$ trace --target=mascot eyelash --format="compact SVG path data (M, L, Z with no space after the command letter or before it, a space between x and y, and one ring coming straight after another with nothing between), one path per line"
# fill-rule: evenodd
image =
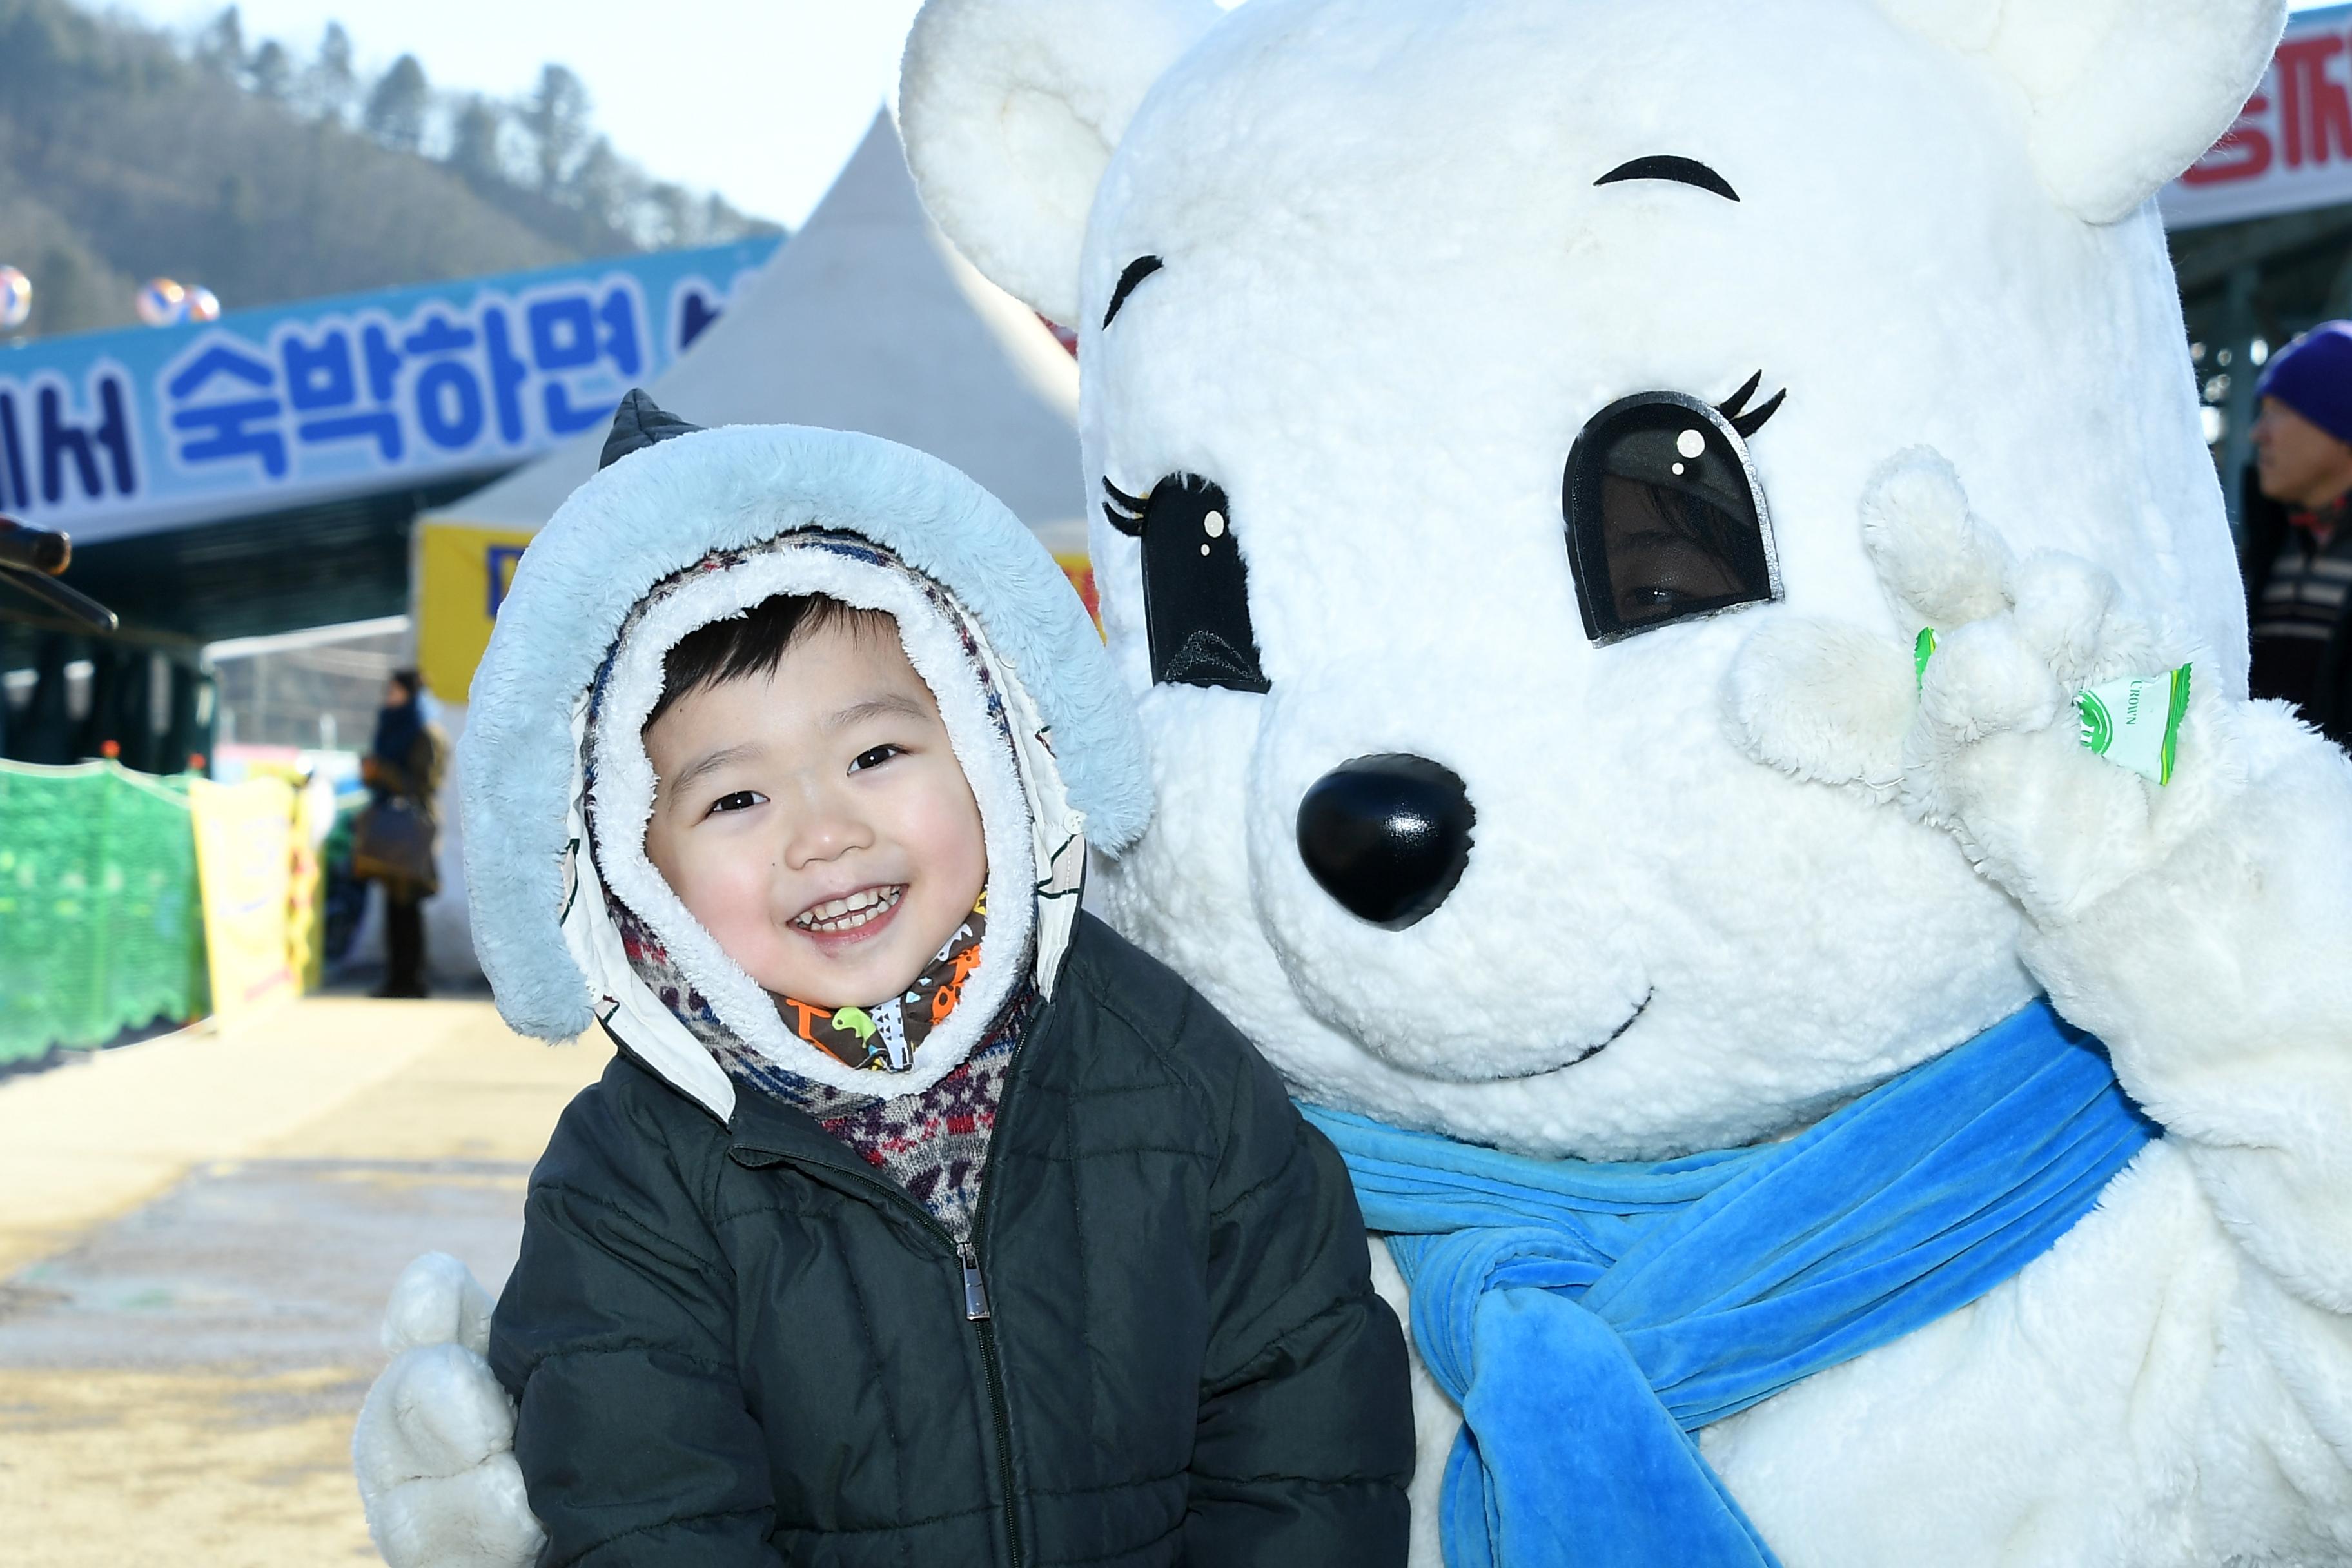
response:
M1743 413L1748 402L1760 387L1763 372L1759 370L1749 377L1731 396L1716 406L1743 439L1751 439L1785 403L1788 394L1784 388L1754 410Z
M1102 482L1108 499L1103 507L1104 515L1116 531L1129 537L1140 538L1149 504L1149 496L1139 498L1129 494L1105 477Z
M1196 474L1165 476L1145 497L1132 496L1104 477L1104 515L1118 532L1141 541L1144 600L1154 681L1261 693L1270 690L1255 638L1248 601L1247 574L1231 522L1231 503L1220 486Z

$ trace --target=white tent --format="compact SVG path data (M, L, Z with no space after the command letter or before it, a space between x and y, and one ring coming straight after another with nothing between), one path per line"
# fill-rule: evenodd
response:
M1076 363L1033 313L984 279L951 248L920 207L896 130L885 110L803 228L736 291L723 316L648 390L660 405L692 424L793 423L866 431L927 451L961 468L1003 500L1058 554L1084 554L1086 519L1076 425ZM536 530L593 469L604 433L590 432L421 521Z
M735 291L722 316L647 390L660 405L694 425L793 423L866 431L927 451L961 468L1008 505L1059 558L1084 558L1086 513L1076 427L1076 363L1033 312L989 283L954 251L920 206L894 124L885 110L803 227ZM593 430L443 510L419 517L419 524L535 531L594 469L605 437ZM443 981L478 976L468 931L454 768L445 790L442 893L425 905L432 970ZM444 723L453 736L464 726L464 709L444 703ZM378 933L363 929L359 941L372 950Z

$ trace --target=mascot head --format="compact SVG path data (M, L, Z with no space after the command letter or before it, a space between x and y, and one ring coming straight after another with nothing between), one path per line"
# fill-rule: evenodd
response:
M1116 918L1233 1016L1308 1099L1510 1149L1593 1157L1652 1156L1768 1137L1994 1023L2030 998L2014 910L1939 833L1749 761L1735 737L1727 679L1744 641L1780 616L1829 616L1908 638L1864 558L1858 512L1874 476L1901 452L1932 447L2009 538L2090 555L2213 650L2201 673L2244 689L2239 590L2152 194L2225 131L2268 61L2284 0L930 0L909 42L901 102L911 160L928 204L952 238L1001 285L1081 332L1085 458L1107 633L1144 710L1157 775L1156 826L1111 872Z

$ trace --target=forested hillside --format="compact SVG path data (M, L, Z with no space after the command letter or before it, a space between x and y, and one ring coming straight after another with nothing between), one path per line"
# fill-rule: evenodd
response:
M228 310L320 295L512 269L661 247L716 242L767 228L717 199L652 181L593 132L586 94L568 69L551 64L528 100L512 103L436 93L420 61L405 55L373 81L354 72L352 39L333 26L307 59L274 40L248 46L233 8L187 40L55 0L0 0L0 263L22 268L35 281L34 333L48 334L131 324L137 282L157 275L210 287Z

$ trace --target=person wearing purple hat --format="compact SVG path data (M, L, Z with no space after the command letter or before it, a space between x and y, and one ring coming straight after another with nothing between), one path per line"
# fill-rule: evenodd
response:
M2242 562L2248 592L2252 697L2285 700L2338 744L2352 748L2352 321L2337 321L2317 326L2273 357L2258 386L2261 412L2251 431L2257 486L2269 506L2249 507Z

